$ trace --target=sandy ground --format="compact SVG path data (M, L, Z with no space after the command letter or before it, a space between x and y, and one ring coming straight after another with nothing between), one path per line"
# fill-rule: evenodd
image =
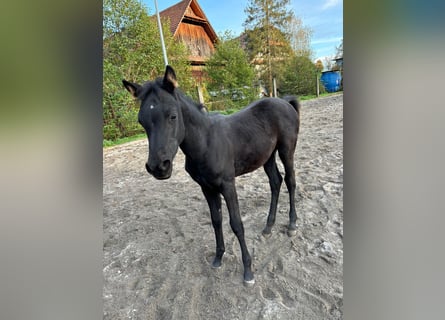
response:
M246 242L252 256L256 282L252 288L243 286L243 270L239 244L229 225L228 213L223 201L224 233L226 248L222 269L212 269L210 265L215 251L214 234L207 205L198 185L189 177L184 168L184 155L179 150L174 162L173 176L168 180L159 181L148 175L144 166L147 159L147 143L145 139L106 149L103 153L103 231L104 319L342 319L343 291L343 94L302 102L301 129L296 151L295 164L297 179L297 198L298 232L292 239L285 234L288 221L288 195L284 182L281 191L276 222L271 238L266 239L260 234L266 222L270 198L270 191L267 177L262 169L237 178L237 186L241 213L244 223ZM284 173L282 165L278 160L280 171Z

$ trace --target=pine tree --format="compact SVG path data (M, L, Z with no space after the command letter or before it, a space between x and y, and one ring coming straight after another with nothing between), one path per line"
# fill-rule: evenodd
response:
M291 35L288 27L292 22L294 18L294 14L292 10L288 9L291 0L250 0L245 10L247 17L244 23L245 31L247 38L247 47L251 60L255 60L256 64L262 64L262 74L261 78L266 82L269 92L272 91L273 84L273 79L279 72L281 62L292 55L292 49L290 45Z

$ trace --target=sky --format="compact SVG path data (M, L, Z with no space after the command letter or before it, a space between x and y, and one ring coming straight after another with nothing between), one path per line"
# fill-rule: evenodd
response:
M313 32L311 40L311 48L314 53L313 57L315 62L318 58L322 59L327 56L335 56L336 48L340 44L343 37L343 0L291 0L291 8L294 12L295 16L301 19L304 26L310 28ZM249 0L197 0L204 13L217 34L221 34L227 30L231 30L235 36L243 32L243 23L246 17L244 10L247 6ZM159 12L179 2L181 0L157 0ZM149 14L155 14L155 9L154 0L141 0L149 10Z

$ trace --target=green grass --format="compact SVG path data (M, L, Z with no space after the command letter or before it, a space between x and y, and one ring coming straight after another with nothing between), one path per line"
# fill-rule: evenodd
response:
M144 138L146 138L146 134L144 133L140 134L128 137L120 138L116 140L103 140L103 147L109 147L122 144L133 141L138 140Z
M317 98L316 94L312 95L308 95L300 96L298 97L300 101L311 100L311 99L315 99ZM339 92L327 93L320 93L320 97L325 97L342 93L342 91L337 91Z

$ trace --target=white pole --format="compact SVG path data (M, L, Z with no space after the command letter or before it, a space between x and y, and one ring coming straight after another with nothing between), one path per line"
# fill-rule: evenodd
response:
M317 98L319 97L320 93L319 78L318 73L316 73L316 90Z
M166 51L163 34L162 27L158 10L157 0L154 0L156 12L158 25L160 34L161 42L162 49L164 58L165 66L169 65L168 64L167 54Z
M276 79L274 76L273 81L273 96L276 97L277 97L277 90L276 83Z

